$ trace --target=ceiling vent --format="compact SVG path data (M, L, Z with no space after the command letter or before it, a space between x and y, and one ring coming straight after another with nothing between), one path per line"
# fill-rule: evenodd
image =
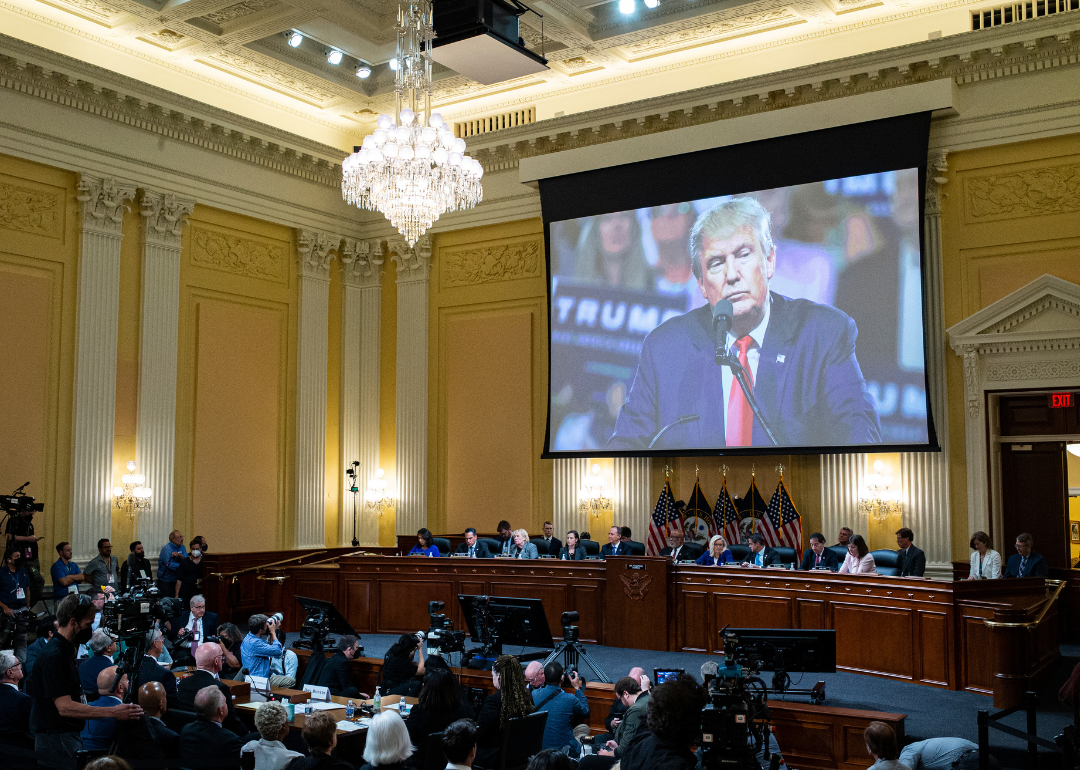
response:
M456 138L464 138L499 130L529 124L536 123L535 108L525 108L520 110L454 123L454 132Z
M1039 0L1032 2L1012 3L972 12L971 17L971 31L989 28L1064 12L1080 10L1080 0Z

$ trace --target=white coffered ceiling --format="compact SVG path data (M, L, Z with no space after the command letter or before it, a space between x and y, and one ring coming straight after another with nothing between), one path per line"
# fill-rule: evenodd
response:
M1 32L239 114L340 147L348 147L369 130L375 116L391 106L393 74L386 65L394 51L396 0L0 0ZM640 0L635 14L620 14L617 2L589 0L536 0L531 4L544 18L529 14L521 18L521 34L529 47L550 59L549 71L485 87L442 67L437 70L435 101L448 120L458 120L531 107L539 119L603 107L866 52L967 30L970 11L981 5L960 0L663 0L657 9L645 9ZM298 48L288 46L284 33L295 29L308 36ZM326 62L328 45L346 53L340 66ZM354 74L359 63L371 64L372 76L363 81Z

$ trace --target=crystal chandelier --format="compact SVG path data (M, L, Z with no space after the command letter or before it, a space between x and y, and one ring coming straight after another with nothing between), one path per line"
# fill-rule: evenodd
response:
M397 42L395 86L396 116L379 115L377 128L342 164L342 193L345 201L358 207L382 213L403 236L411 247L442 214L474 207L481 201L483 168L479 162L465 154L465 140L457 138L438 113L431 113L432 83L431 78L432 0L402 0L398 6Z

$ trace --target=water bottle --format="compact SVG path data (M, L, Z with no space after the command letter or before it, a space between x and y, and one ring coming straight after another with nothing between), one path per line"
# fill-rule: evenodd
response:
M355 713L355 706L353 700L350 699L347 704L346 709L346 719L351 721L354 717Z
M381 692L379 687L377 687L374 697L374 712L377 714L381 712Z
M404 695L398 700L398 711L403 719L406 715L407 708L404 699Z

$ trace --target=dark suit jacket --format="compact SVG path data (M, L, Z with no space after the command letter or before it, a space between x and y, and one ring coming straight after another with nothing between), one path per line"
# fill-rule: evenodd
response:
M1020 573L1022 558L1018 553L1011 556L1008 560L1006 568L1002 577L1045 577L1048 573L1048 565L1044 558L1039 554L1032 551L1027 559L1022 576Z
M178 751L178 764L185 768L240 768L242 741L235 733L201 718L184 726L180 735Z
M117 754L126 760L134 768L151 768L158 769L176 765L179 740L179 735L159 720L145 715L138 720L121 721L117 723Z
M502 731L500 725L501 697L501 690L497 690L492 694L486 697L477 719L477 753L474 764L484 767L495 767L502 744Z
M704 553L705 549L695 543L687 543L683 545L680 550L677 559L679 561L694 561ZM674 550L669 546L665 546L660 553L661 556L671 556Z
M830 570L835 571L839 569L839 561L833 552L826 547L822 553L822 565ZM799 569L806 570L812 569L814 561L815 555L812 549L808 548L804 553Z
M627 544L621 542L617 544L618 549L618 553L614 553L613 546L609 543L605 543L601 548L601 556L605 558L613 555L624 556L630 555L630 550Z
M78 666L78 671L83 692L96 700L98 693L97 678L101 671L114 665L112 658L106 655L98 654L81 661Z
M0 684L0 743L4 743L26 747L25 737L30 734L30 717L33 703L33 699L25 693L15 689L6 684ZM31 738L29 746L34 746Z
M906 559L903 550L897 551L897 566L900 576L917 576L921 577L925 574L926 560L925 553L912 544L908 550Z
M316 685L328 687L332 695L336 695L355 686L351 680L350 663L343 652L337 650L327 661L321 670Z
M567 547L563 546L559 551L558 556L559 559L565 558L569 560L586 560L586 553L584 547L579 544L573 555L570 554Z
M239 736L247 735L250 731L236 713L229 688L207 671L196 670L192 675L180 681L177 689L176 708L186 711L195 712L194 702L195 697L200 690L208 686L217 686L225 697L228 709L228 715L222 724L227 729Z
M776 558L776 549L766 545L761 552L762 562L762 566L765 567L772 565ZM751 564L755 564L756 555L752 552L748 552L745 561Z
M203 617L203 632L204 636L216 635L219 624L219 619L217 614L212 612L206 611ZM175 639L178 633L181 629L186 628L191 619L190 610L185 610L180 616L170 622L171 627L170 638Z
M557 556L564 544L558 538L552 537L549 545L545 546L543 538L536 538L531 540L536 546L541 556L548 555Z
M816 446L873 444L881 442L879 421L855 355L856 327L851 318L835 308L800 299L793 300L770 292L772 302L770 319L757 369L754 388L764 416L781 446ZM714 363L715 345L709 304L662 323L645 338L631 392L619 415L608 449L645 449L661 429L685 416L697 414L700 419L671 428L658 442L657 449L710 448L726 446L721 368ZM753 422L753 445L771 444L758 421Z
M138 684L140 688L145 684L151 681L156 681L162 684L166 691L168 708L177 708L177 681L172 672L164 668L151 658L144 656L142 664L139 671Z
M486 544L482 541L478 539L475 545L475 558L488 558L492 556ZM455 553L462 554L467 554L469 546L465 543L461 543L456 549Z

